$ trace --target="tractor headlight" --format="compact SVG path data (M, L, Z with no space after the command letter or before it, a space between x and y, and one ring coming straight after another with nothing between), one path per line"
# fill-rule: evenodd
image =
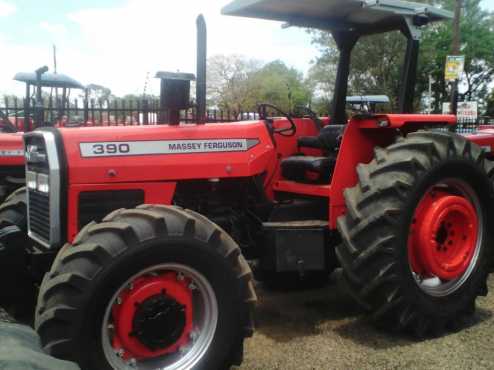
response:
M36 190L37 188L37 175L36 173L31 171L27 171L26 174L26 184L28 189Z
M43 193L49 193L50 186L49 183L49 177L48 175L39 173L39 174L32 171L27 171L26 174L26 182L28 189L35 190L36 190Z
M45 193L49 193L50 186L49 185L49 176L45 174L38 174L37 179L37 190L40 192Z

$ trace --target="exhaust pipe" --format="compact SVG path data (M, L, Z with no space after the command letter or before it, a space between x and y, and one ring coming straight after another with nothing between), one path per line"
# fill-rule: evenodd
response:
M34 111L34 121L35 127L43 127L45 122L44 121L44 108L42 96L42 75L48 71L48 66L44 66L39 68L35 71L36 79L36 95Z
M206 124L206 85L207 63L207 29L204 16L202 14L197 17L196 23L197 29L197 57L196 90L197 118L197 123L202 124Z

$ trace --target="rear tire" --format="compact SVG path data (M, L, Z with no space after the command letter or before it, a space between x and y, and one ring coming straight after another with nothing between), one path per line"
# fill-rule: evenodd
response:
M340 274L341 282L351 295L369 311L376 322L387 329L413 332L416 336L439 335L446 329L455 329L461 327L463 319L474 312L476 298L487 294L488 267L492 260L493 187L489 179L494 173L492 164L486 160L480 147L455 134L432 132L418 132L401 139L386 149L376 148L374 161L366 165L359 165L357 169L359 180L358 186L344 191L348 212L337 220L343 243L337 247L337 255L342 267ZM415 232L416 215L428 191L452 192L459 198L464 197L467 204L474 204L479 222L475 250L468 262L468 268L450 280L429 271L418 273L415 259L409 254L415 240L409 241ZM427 239L441 251L443 244L454 244L445 238L447 233L440 237L438 230L436 239ZM419 244L419 250L429 251ZM453 184L459 184L457 190Z
M118 324L114 321L114 332L108 332L107 318L116 312L114 302L124 308L126 301L120 287L127 287L130 279L140 272L162 266L177 266L184 271L191 271L200 290L201 284L212 287L218 308L217 323L212 340L203 354L196 362L180 365L175 369L226 369L241 362L244 338L251 335L253 330L252 315L253 304L256 300L251 272L237 245L224 231L204 217L196 213L175 207L159 206L141 206L136 209L114 211L99 224L91 223L82 229L72 245L68 245L59 253L50 271L43 280L38 301L35 324L45 350L56 357L74 361L84 369L118 369L114 346L108 352L108 343L114 343ZM170 355L163 355L159 367L167 369L170 364ZM155 276L148 273L139 277L150 279ZM194 299L194 313L200 308ZM193 340L191 352L199 340ZM131 351L123 346L125 355ZM197 330L200 339L202 330ZM136 280L130 280L133 287Z
M5 202L0 207L0 304L6 308L10 314L17 318L23 318L27 315L32 316L35 300L35 289L33 280L28 270L28 256L26 252L26 248L28 244L27 227L26 189L24 187L19 189L6 198Z

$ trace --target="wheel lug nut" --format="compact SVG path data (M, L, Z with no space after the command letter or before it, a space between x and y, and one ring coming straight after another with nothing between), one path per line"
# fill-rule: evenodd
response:
M191 332L189 336L192 341L194 341L198 338L199 334L198 332L194 330L194 331Z
M137 362L135 358L131 358L128 362L128 365L132 367L136 367L137 366Z
M178 274L177 272L177 277L176 277L178 281L182 281L184 280L184 276L183 273L179 272Z
M124 355L124 351L123 349L119 349L115 351L115 353L118 357L122 358Z
M119 305L123 304L122 303L122 301L121 297L117 297L116 303Z
M190 290L196 290L197 288L196 284L192 282L191 282L188 287Z

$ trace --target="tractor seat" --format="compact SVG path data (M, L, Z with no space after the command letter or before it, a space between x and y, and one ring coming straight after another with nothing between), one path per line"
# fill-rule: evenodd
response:
M302 137L298 138L298 147L304 147L318 149L325 150L323 151L333 152L339 147L342 135L346 125L331 125L331 124L322 128L318 136L312 136Z
M292 156L282 160L281 165L282 176L286 179L298 182L311 183L329 183L336 163L336 157L326 157L304 156Z

